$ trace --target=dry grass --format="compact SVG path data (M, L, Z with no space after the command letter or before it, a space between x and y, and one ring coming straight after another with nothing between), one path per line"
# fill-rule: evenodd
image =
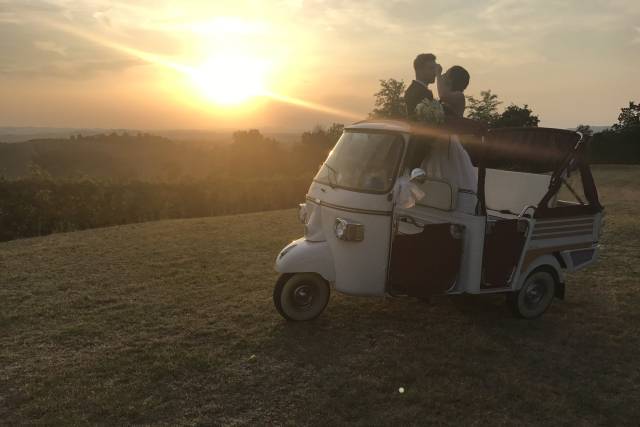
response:
M640 206L640 167L597 167L596 176L608 212L602 259L597 266L568 278L566 302L557 301L540 321L524 321L511 318L500 297L478 298L459 304L443 296L429 305L410 299L364 299L333 294L326 313L313 323L293 324L283 321L272 306L271 293L276 276L271 267L279 248L302 233L292 210L193 220L166 221L49 236L0 244L0 419L2 423L91 424L149 423L154 424L428 424L548 424L556 425L637 424L640 414L640 313L640 222L635 213Z

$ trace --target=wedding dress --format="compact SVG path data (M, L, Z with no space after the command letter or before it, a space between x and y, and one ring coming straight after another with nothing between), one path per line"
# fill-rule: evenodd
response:
M477 188L477 173L471 162L469 155L463 147L457 135L451 135L448 142L440 141L434 143L430 154L422 163L421 168L426 171L427 176L442 180L451 184L455 189L475 193Z
M476 205L477 173L468 154L461 144L459 138L453 134L448 142L440 141L434 143L429 155L424 159L420 167L425 171L428 178L432 178L449 183L457 194L456 210L470 214L474 214ZM396 185L399 189L398 206L405 208L411 208L419 201L425 197L426 193L421 189L420 185L410 181L408 171L397 180Z

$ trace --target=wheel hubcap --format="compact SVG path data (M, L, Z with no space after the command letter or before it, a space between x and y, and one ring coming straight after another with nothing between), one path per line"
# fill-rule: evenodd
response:
M296 288L293 293L293 301L296 306L301 307L305 307L310 306L313 300L313 290L312 286L304 284L306 285L301 285Z
M526 289L524 297L524 302L528 309L534 309L542 302L545 297L547 290L546 283L542 283L541 281L535 281Z

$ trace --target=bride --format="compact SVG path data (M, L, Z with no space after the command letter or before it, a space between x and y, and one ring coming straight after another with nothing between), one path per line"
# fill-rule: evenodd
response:
M434 141L430 153L424 160L421 166L428 176L444 180L461 190L475 193L477 185L477 173L472 164L468 154L461 144L458 135L451 135L448 142L442 141ZM465 109L465 100L464 91L468 85L470 77L468 72L462 67L457 65L450 68L443 74L441 66L438 65L436 78L439 97L446 116L454 117L462 117Z

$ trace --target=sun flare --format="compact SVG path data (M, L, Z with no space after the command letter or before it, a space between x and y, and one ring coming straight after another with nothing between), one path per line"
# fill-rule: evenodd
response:
M269 60L253 52L264 52L265 48L260 48L233 38L231 32L236 35L263 31L265 26L253 25L240 25L239 21L219 21L225 24L222 32L215 31L219 23L194 27L186 26L194 33L205 33L224 38L224 48L209 40L196 50L197 56L192 54L185 58L167 57L109 39L93 32L49 19L39 19L38 22L68 34L170 71L163 79L163 86L179 100L189 105L227 113L245 113L258 110L268 102L276 102L341 117L351 120L359 120L363 116L358 112L349 111L287 94L288 90L282 87L282 70L286 70L287 55L273 53L274 49L269 49L270 55ZM199 63L192 58L210 58ZM221 108L211 109L212 104Z
M196 91L206 100L222 106L231 106L241 104L255 97L263 96L267 93L266 82L267 67L264 61L249 56L235 55L220 55L209 60L191 71L189 77Z

